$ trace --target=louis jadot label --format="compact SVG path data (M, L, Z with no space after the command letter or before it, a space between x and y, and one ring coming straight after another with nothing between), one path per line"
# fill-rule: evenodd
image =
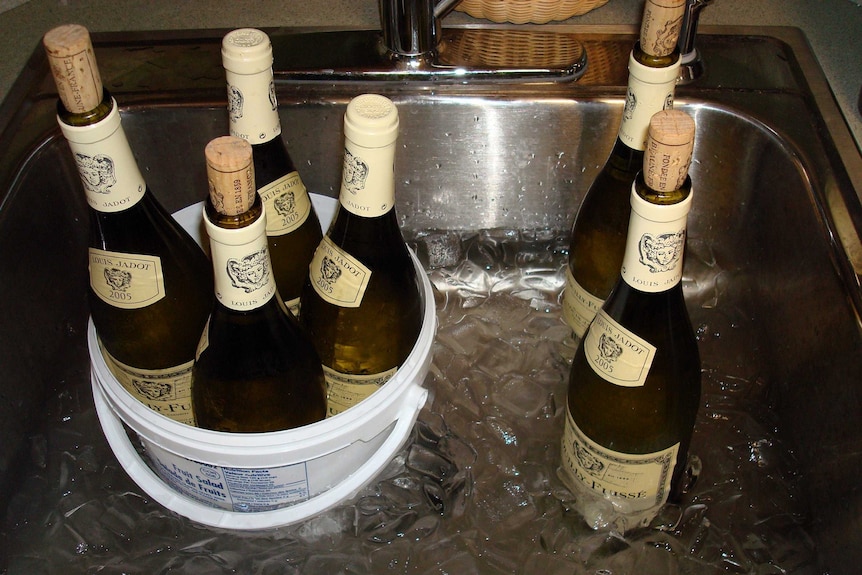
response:
M667 68L651 68L639 63L632 56L629 61L630 72L625 105L618 135L621 141L632 149L644 151L646 147L650 119L656 113L662 110L672 108L679 65L679 60L673 65Z
M124 309L139 309L150 305L165 297L165 291L161 260L158 256L119 253L89 247L89 265L90 285L97 296L106 303L112 306Z
M646 208L649 212L650 205L635 195L632 214L627 235L627 246L621 268L621 276L628 285L640 291L654 293L668 290L681 281L683 272L683 256L686 238L687 212L686 206L690 205L691 196L683 203L677 205L678 217L669 221L653 221L647 214L643 215L637 212ZM628 249L636 245L638 249Z
M588 363L598 376L610 383L625 387L638 387L644 385L655 355L656 347L623 327L601 309L591 323L584 339L584 352Z
M281 134L281 126L277 108L276 95L271 68L256 74L237 74L226 70L228 98L228 112L230 123L230 134L246 140L253 145L270 141Z
M397 366L382 373L367 375L354 375L341 373L326 366L322 366L327 390L327 417L335 416L368 397L388 381L397 371Z
M266 235L275 236L287 234L299 228L306 220L311 212L312 205L306 189L298 173L294 171L281 177L258 190L259 195L264 203L267 216Z
M573 330L577 337L583 337L593 318L603 304L603 300L592 295L579 284L571 272L571 268L566 267L566 283L562 306L562 310L565 321Z
M395 201L393 167L395 148L394 144L379 148L366 148L355 145L348 140L346 144L341 187L339 199L342 206L353 214L364 217L379 217L392 209Z
M131 208L142 198L146 191L146 183L135 160L121 124L117 107L116 102L109 116L94 126L77 127L69 126L61 122L61 128L69 143L84 188L87 201L92 208L101 212L117 212Z
M625 454L608 449L594 442L580 430L568 410L562 442L562 477L574 492L579 492L579 486L599 496L613 499L623 513L635 513L663 505L667 500L670 491L672 475L679 448L678 443L664 450L647 454Z
M365 265L334 244L328 236L324 236L314 254L309 267L309 275L312 286L322 299L334 305L349 308L359 307L368 284L372 273Z
M149 370L132 367L120 362L111 356L102 346L102 354L109 369L121 385L133 396L154 411L181 423L195 425L191 396L191 377L193 361L169 368L157 370Z
M214 267L215 293L219 302L230 309L241 311L259 308L276 294L276 285L271 269L271 264L265 235L260 235L252 241L241 245L218 244L217 249L211 249ZM211 236L211 243L215 240ZM253 231L248 235L254 235Z

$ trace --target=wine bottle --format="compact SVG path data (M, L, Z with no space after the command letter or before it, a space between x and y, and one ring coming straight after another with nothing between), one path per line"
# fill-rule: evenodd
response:
M302 323L307 327L323 363L327 384L327 408L329 416L338 414L370 395L391 378L413 348L421 328L421 300L415 269L400 229L395 209L394 157L399 125L398 109L387 97L365 93L355 98L348 104L344 119L345 148L339 204L335 218L316 251L309 268L309 277L302 294Z
M145 182L125 136L117 103L102 84L88 30L80 25L63 25L45 33L44 44L60 97L57 108L59 125L69 144L89 203L89 301L91 316L108 367L126 390L152 409L175 420L192 425L190 378L196 347L211 307L212 291L210 264L204 252L161 206Z
M581 337L616 281L624 249L630 209L628 200L632 182L642 165L649 121L654 113L672 107L680 61L677 43L685 4L684 0L647 0L643 16L640 38L631 51L629 61L629 78L625 106L616 141L607 160L585 195L577 214L571 234L566 280L562 301L563 317L577 337Z
M273 54L269 36L258 29L244 28L231 31L224 36L222 44L222 59L227 81L230 134L247 140L252 144L257 191L263 200L267 217L267 232L269 250L278 292L292 313L298 316L300 309L300 296L308 271L308 266L315 250L322 238L321 226L306 189L281 137L282 131L273 79Z
M255 185L251 144L232 135L213 139L205 149L210 194L204 208L204 225L209 237L214 270L215 300L209 322L203 332L192 374L192 396L198 427L231 432L268 432L294 428L321 420L325 414L324 380L320 361L308 336L278 295L272 272L266 237L266 213Z
M576 507L594 528L610 523L623 530L648 524L673 492L679 492L700 399L701 367L697 343L685 305L681 282L687 216L692 200L691 181L687 174L693 142L694 121L678 109L656 113L650 123L650 138L642 172L636 178L631 190L631 215L624 256L617 283L580 342L571 367L560 476L577 498Z

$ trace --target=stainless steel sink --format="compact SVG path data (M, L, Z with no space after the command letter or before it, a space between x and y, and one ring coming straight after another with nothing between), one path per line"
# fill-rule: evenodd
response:
M698 194L689 222L690 238L710 248L725 269L734 270L731 289L749 302L760 334L747 355L708 359L737 366L756 358L765 363L780 434L796 457L822 572L852 573L862 559L862 494L857 485L862 472L862 328L862 242L862 159L804 37L795 28L703 27L697 44L707 72L700 80L677 90L677 106L692 114L699 130L691 174ZM406 235L421 248L428 234L492 229L565 238L584 192L611 148L622 111L628 52L636 36L629 27L584 27L561 25L541 28L578 36L587 52L587 71L578 81L565 83L439 84L424 82L334 82L297 80L291 73L296 39L318 30L273 30L278 95L286 141L309 190L335 197L340 179L342 114L350 97L373 90L394 98L401 112L401 144L396 158L398 210ZM55 93L44 59L38 50L0 109L0 299L6 306L0 336L0 510L19 487L16 471L29 456L28 437L43 426L50 399L89 380L86 340L86 207L68 150L55 124ZM93 36L104 80L121 105L125 129L151 187L171 212L201 200L206 193L203 147L208 140L226 132L225 95L219 48L223 30ZM92 401L78 395L69 401Z

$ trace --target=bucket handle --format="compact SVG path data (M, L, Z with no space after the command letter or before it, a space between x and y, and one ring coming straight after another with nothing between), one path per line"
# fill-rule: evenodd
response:
M214 508L199 503L170 489L142 460L131 442L119 418L110 410L94 375L92 382L96 408L105 437L121 465L137 485L156 501L165 507L198 523L214 527L237 530L257 530L285 526L309 518L334 506L355 494L378 474L391 460L414 424L427 398L428 390L420 386L413 387L409 391L392 432L372 456L345 479L331 488L302 502L272 511L240 513Z

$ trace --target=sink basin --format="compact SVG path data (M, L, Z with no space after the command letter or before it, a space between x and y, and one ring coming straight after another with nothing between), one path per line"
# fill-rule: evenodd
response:
M862 160L803 35L796 28L704 27L697 43L707 72L699 81L678 88L676 106L694 116L698 130L691 176L697 193L689 220L686 295L704 347L704 366L767 384L763 400L788 459L798 507L788 511L810 536L816 559L793 572L853 573L862 559L862 499L857 482L862 473L862 400L858 387L862 379L862 242ZM272 30L277 88L285 139L309 191L338 196L342 155L341 119L348 100L361 92L376 91L392 98L400 108L401 138L396 158L398 213L405 233L435 278L442 309L453 287L444 280L447 262L434 260L431 245L440 238L451 238L469 259L476 234L500 239L500 250L487 252L486 267L506 265L506 237L547 247L551 269L558 274L565 259L565 242L580 200L612 147L621 116L634 28L551 25L541 29L577 35L587 52L587 72L575 83L436 84L427 82L311 82L292 76L292 45L316 29ZM56 97L43 55L37 50L0 110L0 299L6 303L0 334L0 508L7 517L0 558L24 522L37 532L22 493L23 470L41 467L47 491L64 479L52 471L41 439L62 435L63 413L91 406L86 338L86 205L70 154L54 119ZM126 132L150 187L171 212L205 198L204 144L227 131L225 89L218 48L224 31L204 31L93 35L102 75L121 107ZM721 269L712 282L700 282L700 268ZM718 334L714 300L727 300ZM551 406L550 426L560 424L559 405ZM714 408L707 393L703 412ZM58 528L46 519L42 532ZM93 465L118 467L109 459ZM552 444L546 457L557 457Z

